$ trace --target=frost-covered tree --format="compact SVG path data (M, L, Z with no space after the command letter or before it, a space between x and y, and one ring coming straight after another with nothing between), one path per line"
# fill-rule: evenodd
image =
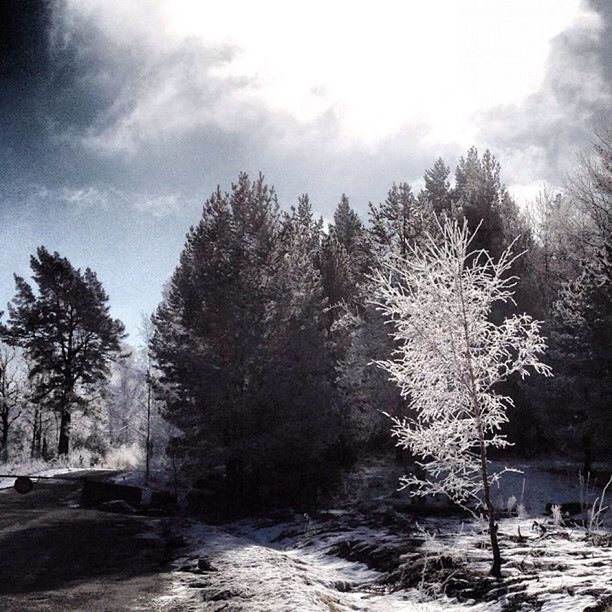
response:
M442 240L429 237L425 245L412 247L406 258L397 257L388 262L373 278L376 288L374 302L393 326L397 348L392 359L377 362L399 386L403 395L409 398L415 416L394 420L393 434L398 444L419 457L425 476L406 475L402 479L402 487L409 487L414 495L443 493L458 503L483 509L487 512L493 559L492 574L499 577L501 564L494 507L489 488L501 475L490 471L488 452L490 448L502 448L510 444L499 430L507 420L506 411L513 403L511 398L500 393L499 385L513 375L526 376L533 370L548 376L550 369L539 360L547 345L540 334L540 324L525 314L508 317L499 325L489 319L493 306L499 302L511 302L517 278L508 274L515 259L510 247L495 262L486 251L470 248L475 235L470 235L467 224L452 222L440 228Z
M125 445L140 444L142 436L143 407L146 399L146 371L135 349L127 345L123 345L122 350L125 357L113 364L106 405L109 430L109 444L114 445Z
M590 472L593 453L608 451L612 429L609 416L612 390L612 247L599 250L585 265L582 272L575 281L567 283L563 288L555 305L554 322L551 336L555 360L560 375L553 389L554 396L551 400L550 419L556 418L556 436L564 447L569 444L569 448L581 447L584 454L584 472ZM560 410L554 397L565 397L564 405ZM557 409L553 414L552 409L556 404Z
M572 219L573 223L561 237L561 242L569 246L568 263L577 268L577 274L563 282L553 309L551 345L555 368L559 373L550 389L548 407L549 422L554 422L554 434L561 446L567 449L582 449L585 472L590 471L592 460L600 453L605 456L610 452L610 396L612 389L612 127L597 138L592 153L584 158L570 182L567 198L571 208L577 212ZM561 395L565 400L560 407L558 399Z
M9 454L9 434L14 424L22 414L26 405L27 381L27 368L20 349L0 341L0 460L7 461Z
M587 221L586 226L581 233L581 238L584 243L593 250L601 249L612 242L612 124L608 129L598 134L591 153L583 158L577 170L569 182L569 196L575 207L579 209Z
M580 261L585 255L581 237L585 223L585 218L569 197L545 186L538 194L530 206L529 221L534 237L534 243L531 253L532 294L539 303L541 316L547 323L551 321L555 304L563 284L577 277L580 271Z

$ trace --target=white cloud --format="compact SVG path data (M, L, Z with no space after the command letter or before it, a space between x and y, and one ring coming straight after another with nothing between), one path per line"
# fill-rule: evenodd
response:
M134 192L128 192L109 185L96 184L81 188L67 188L53 189L33 187L30 197L39 202L62 202L72 207L78 212L85 212L94 209L107 211L116 208L128 208L160 218L180 212L181 203L185 204L186 200L179 198L176 194L156 195ZM186 204L192 204L188 200Z
M584 15L578 0L486 0L407 2L383 0L376 3L342 0L334 2L313 1L299 4L282 1L247 1L203 2L199 0L171 0L155 2L125 2L117 0L74 0L68 4L66 24L93 22L103 31L105 39L125 50L126 56L139 55L141 65L131 84L124 88L104 122L93 127L87 137L89 145L112 151L133 151L147 141L209 125L236 131L258 125L264 112L281 116L291 137L299 137L308 126L333 126L334 145L376 151L379 144L405 130L422 126L430 144L452 142L466 146L474 141L481 111L501 105L518 104L536 91L543 81L551 39Z
M179 198L173 194L171 195L150 197L144 196L137 197L134 204L136 209L142 212L146 212L158 217L162 217L177 212L180 206Z
M553 40L545 78L538 90L524 100L486 110L479 115L480 131L476 140L494 147L500 158L505 176L509 182L526 186L549 181L558 185L562 183L566 174L575 166L577 154L590 143L593 131L605 124L610 117L610 102L612 91L606 71L608 67L606 56L606 28L601 13L582 12L572 25Z

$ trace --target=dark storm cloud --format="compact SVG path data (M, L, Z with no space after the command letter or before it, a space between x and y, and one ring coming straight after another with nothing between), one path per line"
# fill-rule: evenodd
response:
M509 182L528 182L535 179L559 184L575 164L577 153L588 148L596 131L604 129L612 119L612 4L606 0L592 0L585 5L592 11L591 18L577 23L553 39L545 77L540 89L521 104L497 108L482 115L482 140L509 160L506 172L514 173Z
M76 203L81 193L84 204L92 205L98 195L100 206L113 199L121 206L132 200L140 211L148 208L141 203L149 196L151 201L174 197L203 199L218 182L227 186L242 169L254 173L261 170L278 183L280 192L293 200L300 192L311 191L327 215L343 191L361 194L357 203L364 209L368 199L382 197L391 180L414 180L434 158L434 151L423 151L419 144L422 133L401 134L382 144L375 155L366 151L337 151L338 119L332 110L305 127L286 114L270 112L258 104L233 101L247 82L210 77L209 69L231 60L235 50L229 47L211 48L192 38L166 48L151 49L150 42L137 36L126 41L111 36L92 15L61 4L31 4L21 13L14 7L10 13L16 25L12 54L22 57L18 48L29 49L24 63L7 86L3 128L10 126L10 136L2 139L2 163L11 182L59 190L54 197L41 200L40 207L54 206L58 200ZM29 84L27 94L19 90L23 83ZM113 197L113 190L119 190L123 197ZM29 23L28 29L16 27ZM36 77L27 78L36 69Z
M43 80L48 69L48 53L47 34L49 29L50 15L50 9L48 4L39 1L27 0L6 0L0 4L0 17L2 25L2 37L0 37L0 79L4 87L11 86L25 94L29 88L36 88L39 82Z
M86 180L97 172L97 161L63 140L60 135L89 124L104 105L104 92L89 88L85 82L90 64L79 61L77 49L72 45L55 48L52 40L54 28L54 10L50 2L9 0L0 4L6 35L3 39L0 80L0 164L2 168L1 185L9 192L21 183L25 188L32 183L50 186Z
M0 127L2 135L0 143L0 161L4 181L10 176L32 152L34 145L41 136L41 120L38 113L37 102L43 93L49 70L48 51L48 37L50 10L48 4L27 0L8 0L0 4L0 23L2 23L2 36L0 36Z
M128 190L138 189L152 177L165 182L170 178L180 181L182 172L159 172L169 168L159 151L147 151L144 157L129 159L86 146L87 139L101 133L114 122L129 116L131 104L136 104L141 83L163 80L164 76L177 73L195 59L188 44L151 68L143 55L147 50L138 45L138 41L126 48L106 38L95 22L73 16L69 20L63 3L11 1L0 4L7 34L3 39L1 72L0 117L0 163L3 170L2 182L43 185L48 188L59 187L81 188L92 183L112 183ZM227 137L211 128L206 134L208 143L221 152L232 147L236 136ZM219 52L201 52L196 65L203 68L219 60ZM193 93L204 106L218 93L201 88ZM181 144L169 137L167 158L176 160L176 150ZM191 152L188 145L185 152L188 160ZM153 184L152 188L155 193L160 186Z

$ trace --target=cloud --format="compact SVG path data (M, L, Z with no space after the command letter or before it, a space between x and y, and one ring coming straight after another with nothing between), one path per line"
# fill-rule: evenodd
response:
M27 264L27 255L41 242L104 274L116 305L134 312L153 309L161 286L176 263L186 229L198 220L202 202L218 184L225 190L241 171L264 174L277 188L282 206L294 204L301 193L308 192L317 212L330 219L342 191L364 216L368 201L381 201L394 180L419 184L424 171L440 155L451 167L468 146L489 147L500 158L504 180L522 197L528 197L544 179L557 184L610 106L612 4L604 1L533 0L430 0L419 2L314 1L297 5L280 0L205 2L198 0L51 0L41 3L6 0L0 3L5 33L0 65L0 232L5 245L2 279Z
M258 4L236 0L214 5L188 0L130 3L94 0L73 0L59 6L56 17L55 49L77 46L80 58L95 64L95 71L84 80L90 90L105 90L113 102L96 117L83 137L87 145L111 152L133 152L142 146L207 125L229 131L248 131L273 122L288 142L323 123L330 130L328 140L341 150L364 148L371 151L403 131L425 127L430 140L439 144L453 140L469 146L475 133L474 112L496 105L518 103L538 88L543 77L549 39L564 29L576 15L578 0L551 0L489 3L476 0L459 3L439 0L405 4L382 0L373 11L369 3L314 1L300 8L269 0Z
M576 155L592 142L594 132L603 128L612 120L612 39L610 32L612 25L612 4L604 2L589 2L573 25L552 40L545 78L540 88L519 104L500 106L479 115L482 128L479 138L499 152L507 180L525 185L539 181L547 181L559 185L576 162Z
M135 205L136 209L142 212L149 213L158 218L162 218L170 214L176 214L181 207L181 203L177 195L173 194L174 195L158 196L153 197L147 196L140 196L135 199Z
M10 198L4 200L19 201L21 210L30 210L34 216L37 210L45 209L52 210L65 215L86 215L93 211L110 215L116 214L118 211L140 213L158 218L180 215L182 206L193 205L193 199L183 200L176 194L159 194L155 195L136 192L127 192L110 185L92 184L82 188L71 188L67 187L51 188L41 185L31 184L13 192Z
M370 199L382 197L391 180L417 180L439 154L452 163L471 144L491 146L510 170L509 182L523 184L559 175L553 142L559 151L569 143L555 126L566 119L569 104L559 104L560 97L571 101L575 92L556 91L576 50L601 38L593 11L580 11L578 0L529 2L435 2L402 4L383 0L374 12L367 3L335 3L332 7L318 0L298 9L271 0L256 4L235 0L215 5L187 0L127 2L105 0L63 0L38 23L48 47L37 50L43 75L29 114L36 119L15 129L14 145L1 149L0 159L14 176L54 188L67 188L95 200L98 185L109 185L127 194L145 194L144 199L202 197L219 182L226 185L242 170L266 172L291 199L300 191L311 191L328 213L341 191L354 192L361 207ZM600 101L601 83L594 81L588 94L582 90L577 108ZM15 124L9 111L4 124ZM164 210L169 202L148 209Z

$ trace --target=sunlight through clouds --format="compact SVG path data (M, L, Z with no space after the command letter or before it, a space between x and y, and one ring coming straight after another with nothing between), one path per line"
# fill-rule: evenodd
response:
M253 176L261 171L276 188L282 206L288 207L307 191L318 215L330 220L341 193L346 193L356 211L366 217L369 203L383 200L392 182L407 181L417 192L423 185L423 174L439 156L452 170L471 145L490 150L501 163L503 179L519 203L530 200L544 183L559 190L579 151L587 149L595 131L609 121L612 95L612 3L594 0L400 0L311 2L171 0L49 0L38 4L13 0L31 21L15 16L5 83L0 87L3 183L0 190L0 223L5 244L5 280L0 279L0 290L12 291L11 272L21 268L38 239L114 278L116 250L101 240L105 233L127 250L148 249L148 260L162 262L150 275L153 285L113 279L112 293L126 304L136 285L149 292L141 301L152 309L160 287L171 272L185 230L199 214L202 200L218 185L228 187L242 170ZM142 277L142 262L122 255L127 279ZM74 223L76 232L67 235L63 225Z
M468 143L474 141L476 113L497 106L520 102L537 90L544 77L551 39L585 15L578 0L500 1L434 1L420 4L404 2L312 2L300 5L284 2L200 2L192 0L153 3L77 2L70 5L74 12L96 16L109 38L131 44L136 38L143 41L151 59L173 52L187 44L212 49L233 49L230 57L189 73L191 82L211 81L233 85L231 95L224 98L225 108L235 109L229 113L229 128L240 122L243 111L253 105L287 115L300 124L309 124L330 113L338 123L340 144L372 147L410 126L425 126L429 140ZM196 104L189 108L177 103L177 92L167 92L148 101L165 109L167 124L180 126L213 120ZM133 118L137 124L139 113L149 123L146 96Z

